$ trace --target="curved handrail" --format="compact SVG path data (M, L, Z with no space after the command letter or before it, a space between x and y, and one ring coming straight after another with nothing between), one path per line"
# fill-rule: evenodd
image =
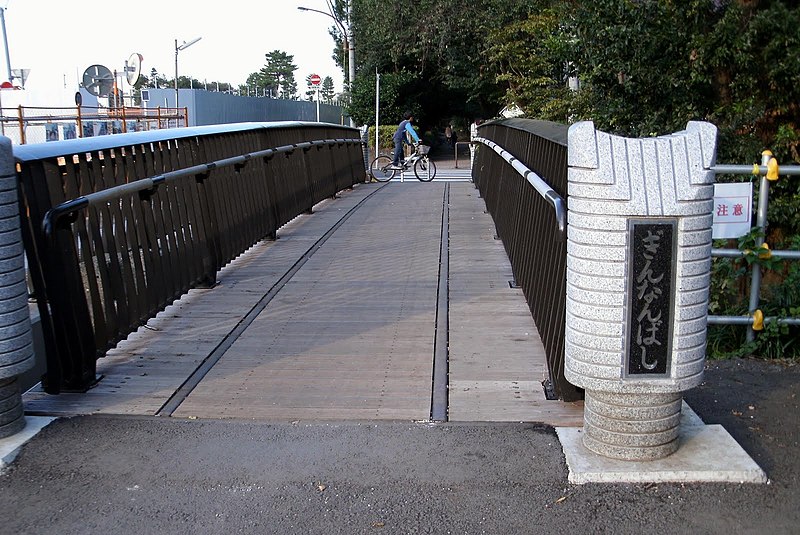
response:
M343 139L336 139L316 140L281 146L244 154L157 175L85 195L62 203L48 210L42 220L42 230L47 238L51 238L55 227L61 219L74 214L80 210L103 203L120 198L125 195L154 190L160 185L187 176L195 176L202 177L212 170L223 167L232 166L243 166L250 160L256 158L264 158L268 159L277 154L290 153L298 149L307 150L315 146L328 146L346 144L364 144L360 139Z
M111 135L64 140L54 142L27 144L14 147L14 158L21 162L38 160L70 154L85 153L127 146L143 145L168 141L180 141L185 139L213 135L263 130L297 129L306 127L323 128L327 130L340 130L358 133L358 129L327 123L316 123L297 121L277 121L273 122L252 122L165 129L140 132L131 132Z
M488 139L481 137L474 137L473 141L481 143L487 146L493 150L515 169L519 174L529 182L540 195L551 204L554 210L557 224L562 239L566 238L567 217L566 204L564 199L548 184L543 179L514 156L496 143Z

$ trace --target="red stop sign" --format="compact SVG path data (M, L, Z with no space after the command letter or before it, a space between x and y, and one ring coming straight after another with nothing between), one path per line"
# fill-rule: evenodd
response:
M321 82L321 78L320 76L316 74L312 74L310 77L310 83L315 86L320 84Z

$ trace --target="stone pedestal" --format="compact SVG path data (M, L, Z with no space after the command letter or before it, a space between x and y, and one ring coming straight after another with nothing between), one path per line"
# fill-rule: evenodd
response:
M17 376L33 367L33 346L30 317L28 309L23 247L20 229L16 174L10 139L0 137L0 438L11 436L25 427L22 402Z
M681 417L682 395L678 393L672 394L626 394L614 392L587 391L585 400L584 427L584 445L596 453L614 458L630 460L650 460L664 457L675 452L678 446L679 426Z
M711 236L716 128L709 123L691 122L683 132L655 138L628 139L597 131L590 121L571 126L568 139L569 189L565 377L586 391L584 446L601 455L626 460L652 460L675 453L678 443L682 392L700 384L704 367L707 313L711 258Z

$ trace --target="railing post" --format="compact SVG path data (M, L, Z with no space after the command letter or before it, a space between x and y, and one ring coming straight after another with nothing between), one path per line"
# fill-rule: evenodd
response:
M77 107L76 105L77 111L76 117L77 137L79 138L83 138L82 125L81 107L79 104Z
M18 123L20 131L20 144L26 144L26 140L24 124L24 115L23 106L19 104L18 109Z
M655 460L677 451L683 392L698 385L703 378L711 262L714 166L717 130L711 123L690 122L685 131L657 138L627 139L596 131L592 122L580 122L569 128L569 188L565 376L570 382L585 389L583 445L602 456L634 461Z
M761 175L757 215L757 227L762 231L757 237L755 243L755 250L758 251L764 242L764 235L763 233L766 228L769 196L769 181L766 174ZM749 315L751 316L755 313L759 306L761 280L762 276L760 264L756 262L752 264L750 295L749 306ZM746 341L751 342L755 340L755 331L751 322L747 329ZM773 155L769 150L762 153L762 165L767 166Z
M363 161L363 168L364 172L360 182L370 182L369 167L370 160L369 147L369 127L364 125L361 129L361 134ZM377 156L377 150L376 153Z
M0 223L3 238L0 242L0 268L2 283L0 287L0 438L9 437L25 428L25 423L21 393L17 376L33 367L33 346L30 317L28 309L23 247L21 235L15 165L10 138L0 137Z

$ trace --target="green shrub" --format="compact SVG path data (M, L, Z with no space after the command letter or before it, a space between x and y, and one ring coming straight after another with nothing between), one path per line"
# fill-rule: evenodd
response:
M751 270L754 265L760 265L762 272L762 279L759 308L766 317L800 317L800 261L760 257L755 251L756 239L760 237L760 229L755 229L747 235L739 239L738 249L747 253L741 258L715 258L712 263L712 274L709 313L714 315L731 316L743 316L748 314L751 276ZM708 355L712 358L725 358L752 355L764 358L800 358L800 327L766 322L763 330L759 332L753 342L746 342L747 329L743 326L710 325L708 331ZM776 243L776 249L800 250L800 236L795 236L789 240Z

